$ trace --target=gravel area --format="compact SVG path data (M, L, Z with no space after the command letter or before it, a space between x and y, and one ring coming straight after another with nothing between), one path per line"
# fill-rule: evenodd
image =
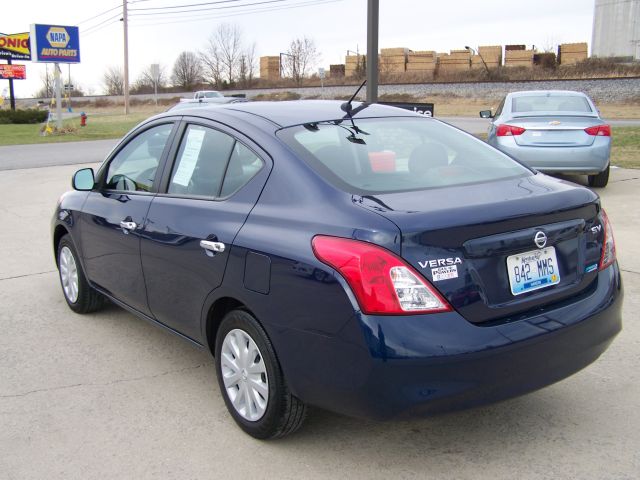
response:
M574 90L586 92L595 102L621 103L640 100L640 78L622 78L618 79L533 81L515 82L447 83L380 85L378 94L399 94L404 93L422 97L428 97L432 95L452 95L460 97L491 99L499 100L510 92L524 90ZM343 97L352 94L357 87L353 86L328 86L323 89L318 87L257 89L247 90L234 90L224 91L225 95L240 93L245 93L249 99L259 94L290 91L299 93L303 98L314 97L334 98L339 96ZM97 96L93 97L85 96L77 100L84 100L105 99L122 102L123 96ZM173 93L159 94L158 98L193 97L191 92ZM23 99L18 101L21 108L33 106L37 103L37 99ZM132 99L144 100L154 98L151 93L141 95L132 95ZM366 88L360 93L365 94Z

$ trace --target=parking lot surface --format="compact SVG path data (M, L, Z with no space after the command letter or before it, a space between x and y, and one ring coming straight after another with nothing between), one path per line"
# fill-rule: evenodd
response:
M348 418L314 409L300 432L280 441L261 442L248 437L234 425L220 396L210 355L114 306L92 315L80 316L68 310L60 290L51 247L49 221L58 196L68 188L72 173L81 166L68 165L0 171L0 329L0 479L186 478L322 478L589 479L637 479L640 475L640 258L637 247L640 234L640 171L613 169L611 184L599 194L613 224L625 287L624 330L598 362L569 379L529 395L487 407L410 422L377 423Z

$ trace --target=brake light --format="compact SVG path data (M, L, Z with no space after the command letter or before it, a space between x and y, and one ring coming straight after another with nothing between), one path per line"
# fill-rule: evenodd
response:
M526 130L525 128L503 124L497 126L496 133L497 136L517 136L523 134Z
M597 125L585 129L584 131L589 135L594 136L605 136L610 137L611 135L611 130L610 125Z
M601 257L599 267L600 271L611 265L616 260L616 252L614 239L611 225L606 212L602 209L601 216L601 220L604 230L604 239Z
M311 240L314 253L319 260L337 270L345 279L355 295L361 310L367 314L394 315L421 314L451 311L451 307L439 293L410 266L400 258L384 248L365 242L343 238L318 235Z

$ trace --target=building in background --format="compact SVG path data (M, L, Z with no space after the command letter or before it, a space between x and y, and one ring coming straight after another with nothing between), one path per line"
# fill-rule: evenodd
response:
M640 60L640 0L595 0L594 19L592 37L592 56L599 57L624 57L635 60Z

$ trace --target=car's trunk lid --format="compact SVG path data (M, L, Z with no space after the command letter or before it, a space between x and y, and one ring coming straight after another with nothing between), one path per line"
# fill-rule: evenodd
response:
M476 323L512 318L529 310L543 307L579 294L589 287L595 279L603 239L598 216L599 206L598 196L586 189L539 174L513 179L472 185L353 198L359 205L377 212L395 223L402 231L402 257L435 286L457 311L470 321ZM506 258L540 250L534 241L535 234L541 231L548 237L545 248L552 247L559 269L559 283L513 295Z
M550 115L546 116L526 116L516 117L508 121L509 125L525 128L525 133L514 136L515 142L520 146L542 147L546 146L557 147L565 146L569 147L588 146L593 144L595 136L588 134L585 129L595 125L603 124L602 120L592 116L573 116Z

